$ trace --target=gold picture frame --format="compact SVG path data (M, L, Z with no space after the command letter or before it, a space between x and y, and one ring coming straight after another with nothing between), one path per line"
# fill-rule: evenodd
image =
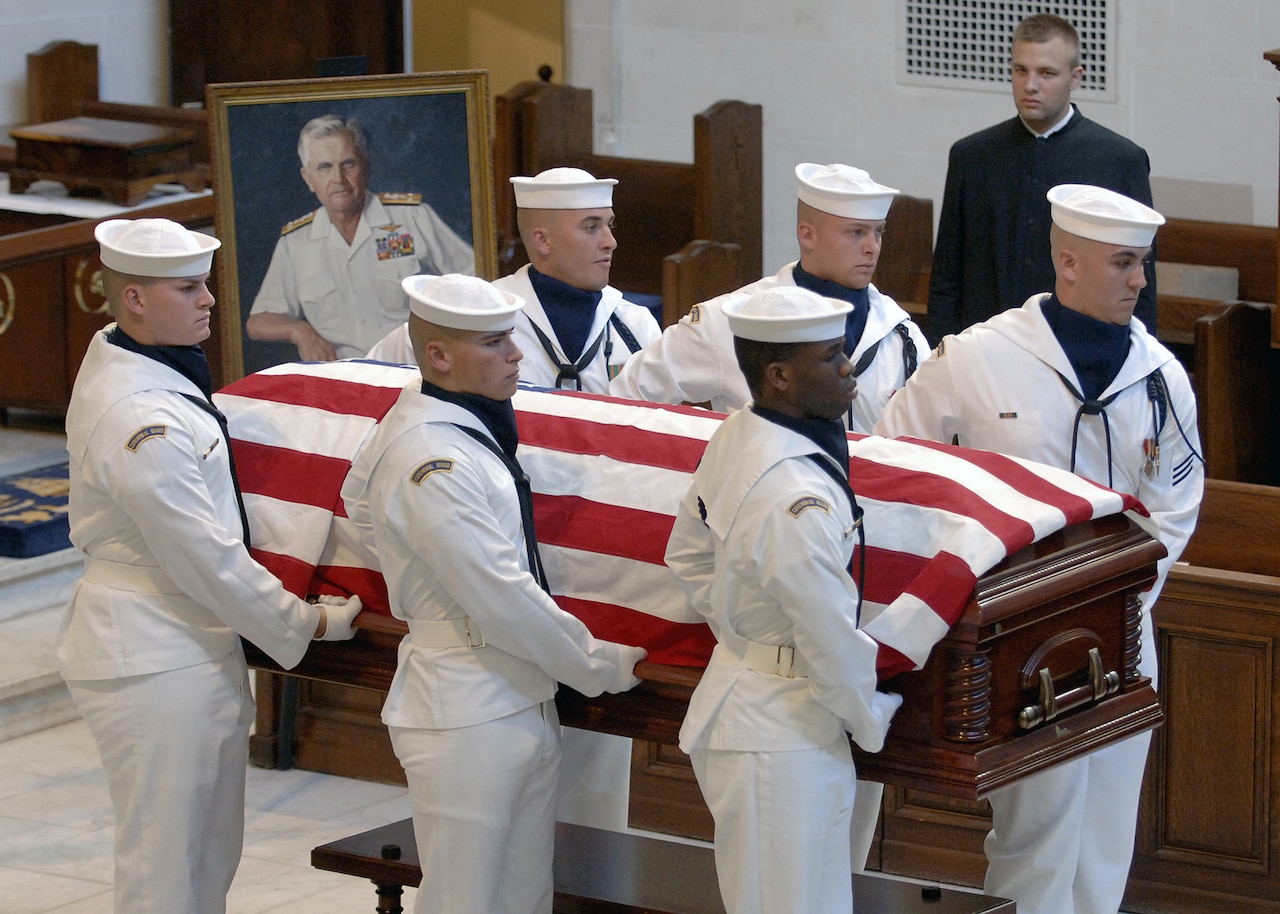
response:
M486 70L214 84L206 86L206 102L210 117L216 234L223 243L215 259L223 384L275 364L299 358L292 344L248 339L244 326L275 249L289 227L324 209L302 178L297 150L300 128L312 118L327 114L359 120L368 141L367 189L384 198L421 200L474 248L476 274L490 280L497 273L488 87Z

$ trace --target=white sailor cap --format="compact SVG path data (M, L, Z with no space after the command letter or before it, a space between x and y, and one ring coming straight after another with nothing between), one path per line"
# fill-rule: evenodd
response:
M94 234L100 245L100 254L103 265L120 273L136 276L158 278L182 278L198 276L210 272L213 254L221 245L220 240L209 235L193 231L172 220L161 218L141 218L132 220L115 219L102 222L95 227Z
M499 290L490 283L477 277L459 274L415 275L404 278L400 284L410 299L410 310L412 314L435 325L463 330L485 332L505 331L514 327L515 315L525 304L524 298Z
M865 170L842 164L819 165L811 163L796 165L795 173L799 183L798 194L800 200L821 211L845 218L872 221L885 219L893 199L899 190L876 183Z
M514 188L517 209L595 209L612 207L613 186L619 183L614 178L596 178L582 168L558 167L546 170L533 177L516 176L509 179Z
M1053 222L1065 231L1084 238L1119 246L1132 247L1150 247L1158 227L1165 222L1164 217L1152 208L1119 193L1098 186L1075 184L1063 184L1051 188L1046 195L1050 201Z
M821 342L844 337L846 316L853 308L849 303L824 297L800 287L784 286L772 288L728 302L723 309L733 336L756 341L778 343L798 343Z

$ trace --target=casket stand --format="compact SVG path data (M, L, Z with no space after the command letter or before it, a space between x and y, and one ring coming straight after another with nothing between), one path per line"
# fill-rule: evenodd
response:
M871 754L855 750L860 777L974 800L1011 781L1159 725L1162 713L1149 680L1138 674L1141 615L1137 595L1151 585L1163 547L1122 514L1075 524L1014 554L981 578L963 614L933 651L923 669L890 678L881 688L905 695L882 752ZM397 768L395 759L373 757L390 749L386 739L353 745L340 731L374 733L384 730L376 717L382 694L362 712L312 703L294 723L281 716L281 702L293 701L267 677L260 677L256 759L270 763L292 747L298 757L317 754L332 764L306 766L360 778ZM644 663L637 671L645 681L632 692L588 698L562 687L556 700L563 723L673 748L689 696L701 675L698 669ZM398 620L365 612L357 622L363 629L352 643L315 643L291 676L385 694L395 670L395 648L405 628ZM261 671L282 672L264 654L246 643L250 664ZM310 739L326 745L313 754ZM292 746L264 746L282 740Z

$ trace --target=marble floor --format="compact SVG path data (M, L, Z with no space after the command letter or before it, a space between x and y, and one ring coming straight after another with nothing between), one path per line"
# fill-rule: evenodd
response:
M111 914L113 816L95 747L83 722L77 720L0 743L0 911L10 914ZM343 914L374 909L376 901L373 885L366 880L315 870L308 863L314 846L409 816L409 802L405 788L299 771L271 771L250 767L248 773L244 854L228 898L228 910L237 914L305 911L309 914ZM406 902L414 891L405 889Z
M29 559L0 558L0 913L111 914L113 816L96 748L66 695L53 662L53 640L63 603L82 565L73 549ZM296 770L278 771L248 768L245 850L229 899L228 910L240 914L292 911L333 914L373 910L377 902L371 882L312 869L309 862L312 847L410 815L406 789ZM0 432L0 477L66 460L61 417L11 410Z

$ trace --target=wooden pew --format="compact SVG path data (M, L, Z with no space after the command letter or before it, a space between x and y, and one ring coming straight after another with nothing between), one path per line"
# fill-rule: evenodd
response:
M884 241L873 282L880 291L893 298L915 318L926 314L932 261L933 201L900 193L894 199L887 217Z
M1139 825L1138 846L1123 910L1134 912L1275 912L1280 884L1280 765L1275 724L1280 712L1280 488L1209 479L1196 530L1179 564L1174 567L1154 612L1161 676L1160 693L1167 724L1154 734Z
M1164 262L1230 267L1237 269L1239 274L1239 298L1248 301L1276 304L1277 288L1277 227L1272 227L1171 218L1157 231L1157 259Z
M737 101L721 101L694 117L694 161L692 165L594 154L592 91L553 83L526 82L495 98L494 181L499 276L509 274L528 261L519 237L509 178L560 166L580 167L598 176L618 178L614 196L619 250L612 269L611 284L624 291L655 296L664 295L668 270L675 270L674 290L696 288L697 300L730 290L762 276L762 108ZM663 324L675 321L692 303L685 298L663 302ZM740 253L729 256L726 248L706 247L706 243L738 246ZM698 278L704 257L710 275ZM682 255L668 267L664 258L676 253Z
M1271 227L1170 218L1157 234L1157 257L1163 262L1228 267L1238 271L1238 302L1158 294L1158 338L1177 353L1192 376L1199 404L1199 422L1209 477L1271 485L1280 484L1280 462L1273 457L1280 445L1280 422L1272 409L1280 379L1280 351L1272 348L1269 329L1261 326L1263 321L1273 320L1277 294L1277 228Z
M1194 322L1195 369L1193 376L1197 399L1199 428L1208 478L1265 484L1280 483L1272 441L1274 433L1273 366L1276 360L1268 340L1274 305L1227 303L1216 313L1205 314Z

